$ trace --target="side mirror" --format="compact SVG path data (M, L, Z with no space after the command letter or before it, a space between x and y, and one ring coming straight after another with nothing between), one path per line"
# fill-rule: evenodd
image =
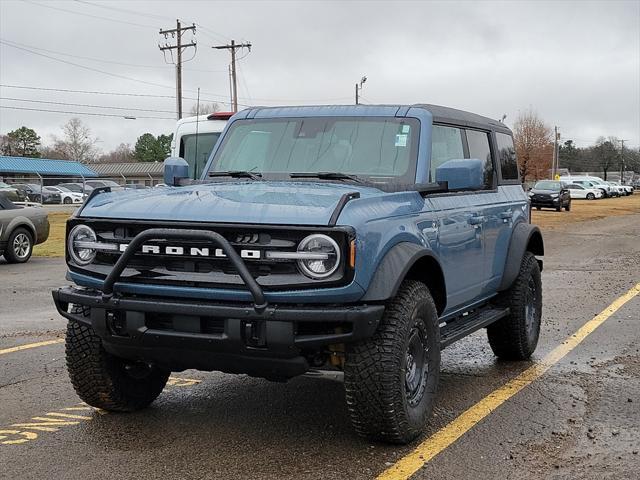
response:
M189 165L182 157L168 157L164 162L163 172L164 174L164 183L169 186L179 186L180 180L189 178Z
M447 182L449 190L475 190L483 188L484 184L484 162L478 159L453 159L445 162L436 169L436 182Z

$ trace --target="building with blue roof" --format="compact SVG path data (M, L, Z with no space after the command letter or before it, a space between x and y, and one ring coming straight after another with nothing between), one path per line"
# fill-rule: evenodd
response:
M33 180L43 181L45 184L54 183L58 183L62 181L71 181L84 178L91 178L99 176L96 172L87 166L75 161L34 158L7 156L0 156L0 180L16 182L17 180L27 182Z

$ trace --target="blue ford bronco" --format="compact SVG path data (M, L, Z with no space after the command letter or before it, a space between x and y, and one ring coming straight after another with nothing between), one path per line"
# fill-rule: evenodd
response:
M165 160L165 187L117 192L97 188L67 225L67 279L75 284L52 292L59 313L69 320L66 338L67 369L76 392L87 404L113 411L130 411L146 407L162 392L171 371L194 369L252 375L280 381L317 369L343 371L347 409L356 432L370 439L406 444L424 431L436 395L442 348L484 327L495 355L508 360L527 360L536 348L541 324L543 239L538 228L530 224L529 200L521 185L511 131L504 124L478 115L433 105L359 106L251 108L233 115L216 144L200 179L189 179L187 162L177 157Z

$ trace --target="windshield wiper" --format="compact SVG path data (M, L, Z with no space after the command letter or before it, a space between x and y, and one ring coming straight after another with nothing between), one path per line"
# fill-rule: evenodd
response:
M209 172L208 177L222 177L226 176L234 178L249 178L253 180L261 180L263 175L259 173L255 173L248 171L233 170L235 171L217 171Z
M291 178L315 178L333 180L351 180L357 183L364 183L364 180L354 175L338 172L295 172L289 174Z

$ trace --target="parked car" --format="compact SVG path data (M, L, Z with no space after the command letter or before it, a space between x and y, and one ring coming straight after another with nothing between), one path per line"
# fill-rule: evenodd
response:
M611 181L613 182L609 182L617 187L621 195L623 195L627 196L632 194L634 190L632 186L630 185L623 185L619 182Z
M21 191L17 189L13 186L6 183L0 181L0 195L1 195L10 200L20 202L25 201L27 198L26 194Z
M565 176L561 176L560 181L567 183L573 183L582 184L586 181L595 186L603 191L603 195L605 198L613 196L617 193L617 189L616 189L599 177L591 176L576 176L569 175Z
M121 190L124 188L119 184L111 180L87 180L84 184L94 189L97 188L110 187L116 190Z
M69 320L66 337L67 372L80 398L92 406L114 411L133 411L150 405L162 391L171 372L193 368L256 376L280 382L315 369L343 371L347 413L359 435L381 441L404 444L423 434L435 400L443 348L485 327L494 355L507 360L528 360L537 346L541 325L543 236L531 222L528 198L521 185L512 133L505 125L490 118L450 108L428 105L334 106L254 108L235 114L226 126L198 180L190 180L189 163L180 157L165 160L164 181L171 186L146 191L97 192L67 224L67 279L75 284L52 291L58 312Z
M45 204L61 204L61 195L57 192L48 191L37 184L13 184L14 187L22 192L26 195L29 201Z
M89 185L77 182L79 183L71 182L73 183L61 183L56 186L61 188L65 188L73 192L78 193L83 193L87 195L91 193L94 188Z
M603 197L602 190L592 187L586 187L576 183L566 185L566 189L568 189L572 199L585 199L590 200L599 199Z
M542 208L554 208L559 212L564 207L566 211L570 211L571 203L571 195L564 182L552 180L543 180L537 182L534 187L530 190L529 195L532 207L535 207L538 211Z
M616 197L618 197L626 195L626 193L623 188L610 181L609 181L604 182L610 186L611 186L611 196Z
M42 207L38 206L23 207L16 205L4 196L0 194L0 253L8 263L22 263L28 261L31 256L34 245L45 242L49 235L49 223L47 213Z
M70 190L60 186L47 186L43 189L49 192L57 193L60 195L62 204L78 204L82 203L86 195L81 193L73 192Z

